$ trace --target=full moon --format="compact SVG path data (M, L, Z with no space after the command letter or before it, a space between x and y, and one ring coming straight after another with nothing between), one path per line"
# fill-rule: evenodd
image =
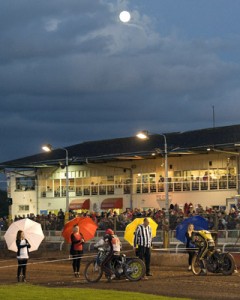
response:
M123 22L125 23L130 21L131 17L130 13L127 11L122 11L119 15L119 19Z

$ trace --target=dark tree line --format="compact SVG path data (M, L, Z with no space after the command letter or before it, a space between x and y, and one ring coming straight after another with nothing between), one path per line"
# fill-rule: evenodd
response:
M3 190L0 189L0 217L8 216L9 209L9 205L7 199L7 192Z

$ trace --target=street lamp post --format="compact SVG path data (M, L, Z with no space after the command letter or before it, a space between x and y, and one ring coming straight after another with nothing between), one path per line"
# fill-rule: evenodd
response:
M165 216L164 225L163 223L164 228L163 235L164 233L163 243L164 243L163 247L165 248L169 248L169 227L170 223L169 214L169 197L168 174L168 155L167 142L166 135L162 134L159 134L164 137L164 152L165 168L164 191L165 189Z
M169 217L169 195L168 176L168 149L166 135L164 134L156 134L162 136L164 139L164 154L165 174L164 182L165 200L165 216L163 232L164 235L163 240L163 247L165 248L169 248L169 226L170 222ZM137 134L138 139L139 138L142 139L146 139L149 137L149 133L147 131L143 131Z
M65 218L65 222L69 220L69 172L68 174L69 159L68 150L65 148L58 148L55 150L59 149L60 150L64 150L65 152L65 157L66 175L66 203ZM53 151L55 149L49 144L45 145L42 148L44 151L49 152Z

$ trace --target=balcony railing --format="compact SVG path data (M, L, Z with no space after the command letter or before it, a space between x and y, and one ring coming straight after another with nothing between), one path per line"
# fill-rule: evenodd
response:
M164 193L164 182L149 182L139 183L140 182L132 184L130 183L118 185L110 184L99 184L81 185L71 186L69 192L69 197L82 196L110 195L130 194L132 189L133 194L143 194L160 193ZM218 179L214 179L210 178L207 181L201 178L191 179L185 179L177 177L173 178L169 178L168 186L169 192L181 192L204 191L222 190L237 189L237 180L236 176L223 176ZM58 187L54 189L46 189L42 187L39 188L40 192L40 196L48 198L53 197L66 197L66 187L62 186L61 188Z

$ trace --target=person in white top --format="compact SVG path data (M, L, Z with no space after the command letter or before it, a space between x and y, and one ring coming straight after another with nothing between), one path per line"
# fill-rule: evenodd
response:
M17 277L19 283L21 276L22 278L22 282L26 282L26 272L27 264L29 257L29 249L31 246L27 240L26 238L25 240L24 232L21 230L20 229L17 233L16 239L17 251L17 258L18 262Z
M105 258L102 263L102 268L104 271L109 282L116 277L113 270L111 270L110 263L113 259L120 255L121 245L120 239L115 235L113 230L109 228L105 231L105 235L103 239L105 244L106 244L108 249L109 249L107 256Z

